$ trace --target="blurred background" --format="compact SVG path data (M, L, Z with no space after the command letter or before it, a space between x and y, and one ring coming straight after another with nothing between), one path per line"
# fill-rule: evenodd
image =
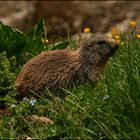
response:
M132 20L136 20L139 24L140 10L140 1L0 1L0 21L1 21L5 24L14 26L23 31L26 31L30 29L33 25L37 23L40 17L46 18L45 19L46 28L48 33L48 34L53 35L52 34L64 36L69 32L70 34L74 34L75 33L80 32L86 27L90 27L92 32L101 32L106 33L110 31L112 27L112 26L116 26L121 32L126 30L129 26L129 21Z

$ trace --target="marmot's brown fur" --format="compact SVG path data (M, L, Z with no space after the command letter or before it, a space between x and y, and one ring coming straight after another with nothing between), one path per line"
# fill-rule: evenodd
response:
M64 50L60 50L46 51L38 55L26 63L23 67L21 71L16 80L16 87L19 94L19 95L24 96L30 96L31 92L33 91L38 94L43 91L43 90L46 86L50 91L56 91L60 89L61 88L67 89L71 87L74 83L81 84L87 82L93 82L93 83L97 81L100 74L110 56L114 54L118 47L118 45L114 40L103 35L98 35L93 38L88 40L88 39L82 42L79 48L75 51Z

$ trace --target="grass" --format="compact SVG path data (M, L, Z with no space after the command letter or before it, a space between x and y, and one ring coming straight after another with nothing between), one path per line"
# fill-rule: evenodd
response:
M131 37L122 36L124 44L120 45L120 46L116 54L110 60L106 68L104 73L100 79L98 85L94 88L90 85L84 85L76 87L73 91L66 91L69 95L64 99L59 98L54 95L50 94L48 99L48 95L38 98L34 105L32 105L30 100L22 101L18 103L10 94L6 99L9 105L16 104L16 106L12 106L8 108L7 112L0 112L0 139L16 138L23 139L29 137L36 139L54 139L58 138L75 139L139 139L140 137L140 95L139 97L140 89L140 40L135 38L131 33ZM39 116L46 116L51 119L54 123L53 125L49 124L42 123L35 121L31 120L29 116L36 114Z

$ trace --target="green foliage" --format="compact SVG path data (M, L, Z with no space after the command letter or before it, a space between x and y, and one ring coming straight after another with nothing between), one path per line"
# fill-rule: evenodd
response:
M15 71L16 65L16 61L14 56L9 59L7 58L7 54L6 52L2 52L1 54L0 52L0 95L2 95L8 93L9 91L14 89L14 86L13 81L14 81L16 76L15 73L16 73Z
M8 27L10 26L4 25L1 21L0 24L0 97L1 99L0 100L1 102L8 99L4 96L9 94L14 92L14 82L16 78L17 75L21 69L21 67L24 63L30 59L35 55L39 53L43 50L44 50L44 45L41 40L41 37L45 37L42 35L46 32L45 31L44 21L41 19L38 23L32 30L27 33L24 33L20 31L13 27Z
M26 45L22 48L21 52L23 57L24 56L26 55L27 58L26 61L30 59L35 55L36 55L42 51L43 49L44 51L44 46L41 40L41 38L46 38L46 33L45 29L44 20L41 18L39 22L28 32L24 35L27 37L26 40Z
M48 47L49 50L59 50L64 49L68 46L69 42L67 41L63 41L65 42L61 42L53 44L49 46Z
M26 36L24 36L24 34L15 28L13 28L3 24L4 23L0 22L0 52L4 52L3 51L7 52L8 56L17 55L17 51L18 52L25 46Z
M41 38L44 37L42 38L46 38L46 32L45 27L45 23L42 17L37 24L28 32L27 31L27 36L31 37L32 39L32 37L39 38L37 37Z
M44 46L40 38L45 36L45 29L44 22L41 18L37 25L30 31L28 33L24 33L20 31L13 27L10 27L6 25L3 25L0 21L0 52L4 52L3 51L7 52L8 57L10 57L14 55L17 59L17 63L23 64L30 59L35 55L39 53L43 50L44 50Z

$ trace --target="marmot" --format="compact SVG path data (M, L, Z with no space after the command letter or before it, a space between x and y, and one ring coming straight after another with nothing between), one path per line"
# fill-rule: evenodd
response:
M62 88L67 89L69 89L74 84L82 84L87 82L91 82L93 83L97 82L99 75L110 57L114 54L118 47L118 43L115 40L108 37L104 35L100 35L96 34L92 39L87 39L83 41L80 43L80 47L78 49L74 51L70 51L66 49L62 50L45 51L38 55L33 58L24 65L21 71L16 80L15 85L19 95L24 96L31 96L32 91L36 93L36 94L40 94L40 92L42 92L45 87L49 89L51 91L57 91Z

